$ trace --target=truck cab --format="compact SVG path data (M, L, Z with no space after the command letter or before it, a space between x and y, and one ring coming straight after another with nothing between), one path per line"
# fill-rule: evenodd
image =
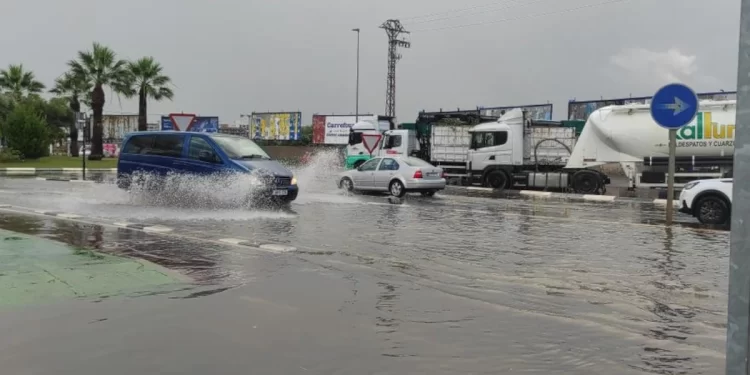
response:
M467 169L471 181L483 183L488 173L496 169L505 171L508 177L512 176L513 166L521 166L524 162L524 117L522 113L511 112L507 113L496 122L485 123L477 125L469 130L470 144L467 154Z
M364 146L362 139L362 134L382 134L378 123L371 120L361 120L351 127L349 135L348 144L346 148L346 168L349 169L355 168L370 159L370 155Z

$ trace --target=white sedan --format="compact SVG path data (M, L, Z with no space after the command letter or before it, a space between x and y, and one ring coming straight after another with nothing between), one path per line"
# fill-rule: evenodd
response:
M432 196L438 191L445 189L446 185L445 175L442 169L420 159L412 157L387 156L389 157L377 157L369 160L357 168L343 172L339 176L338 186L348 191L361 191L388 192L395 197L402 197L409 192L418 192L425 196Z

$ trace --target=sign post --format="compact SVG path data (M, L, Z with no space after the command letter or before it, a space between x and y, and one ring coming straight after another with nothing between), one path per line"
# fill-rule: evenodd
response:
M669 130L669 155L667 189L666 226L672 225L674 210L674 180L675 168L676 140L677 130L693 121L698 113L699 103L696 93L686 85L676 83L665 86L658 90L652 99L650 107L651 116L658 125Z
M378 146L382 138L382 134L362 134L362 141L363 145L368 152L371 158L372 157L372 153Z
M76 125L80 132L82 136L82 180L86 180L86 139L87 121L86 114L82 112L76 112Z
M750 177L750 93L748 89L750 85L750 19L750 0L741 0L737 93L736 129L734 149L733 178L740 184L733 184L732 199L729 270L729 287L726 353L726 375L746 375L749 371L748 364L750 349L750 231L750 187L745 183Z

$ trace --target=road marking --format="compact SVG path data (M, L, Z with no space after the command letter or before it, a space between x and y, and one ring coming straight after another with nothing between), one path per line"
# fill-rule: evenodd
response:
M62 213L55 216L68 219L73 219L82 218L82 216L80 215L72 214Z
M82 168L62 168L62 172L82 172ZM89 168L86 169L89 170Z
M5 174L9 175L26 174L32 174L36 173L36 168L12 168L14 169L9 169L5 170Z
M154 226L146 226L142 228L144 232L156 232L160 233L171 232L172 230L173 229L165 226L156 225Z
M666 205L667 203L667 199L654 199L653 203L656 204L662 205ZM677 204L678 206L680 202L679 200L673 200L676 209Z
M95 183L95 181L91 180L84 180L72 179L68 181L70 182L77 183Z
M240 245L243 243L247 242L249 241L241 239L233 238L223 238L218 240L218 241L225 243L236 245Z
M264 249L276 252L287 252L296 251L296 248L292 246L283 245L279 244L262 244L258 247Z
M537 191L527 190L522 190L518 193L521 195L531 196L546 197L550 197L552 196L552 192Z
M583 200L598 201L605 202L609 202L613 201L617 198L616 196L598 195L583 195Z
M492 188L480 187L466 187L467 190L484 191L493 191L493 189Z

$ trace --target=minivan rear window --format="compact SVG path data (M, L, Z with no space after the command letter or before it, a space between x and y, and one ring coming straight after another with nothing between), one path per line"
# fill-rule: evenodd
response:
M133 136L126 145L122 153L127 154L135 154L174 157L179 158L182 154L184 143L184 136L175 134L162 134L160 135L151 135Z

